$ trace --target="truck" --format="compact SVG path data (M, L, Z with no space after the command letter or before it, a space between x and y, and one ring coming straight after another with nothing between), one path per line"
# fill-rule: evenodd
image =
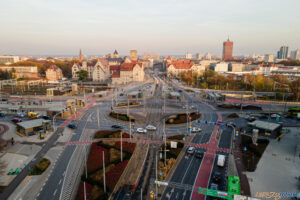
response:
M217 166L222 167L224 167L225 163L225 155L218 155Z

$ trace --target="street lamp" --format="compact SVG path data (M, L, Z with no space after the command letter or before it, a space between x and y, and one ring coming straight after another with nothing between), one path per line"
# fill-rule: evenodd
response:
M54 123L56 115L57 116L63 112L64 112L64 108L63 110L54 115L52 120L53 128L54 133L56 130L55 123Z

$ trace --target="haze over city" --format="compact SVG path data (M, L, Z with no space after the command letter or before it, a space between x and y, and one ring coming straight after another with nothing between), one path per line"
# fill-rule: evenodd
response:
M121 0L103 1L67 1L13 0L2 2L0 9L0 23L2 28L0 33L1 43L0 54L29 55L77 55L79 47L83 49L85 55L103 55L117 48L121 55L126 55L129 49L137 49L141 52L154 52L164 55L182 55L188 52L194 53L199 52L209 52L215 55L222 55L222 43L228 36L235 42L234 55L257 53L263 54L276 52L279 46L288 45L292 50L300 46L299 21L300 15L299 10L300 2L296 0L289 0L284 3L279 0L243 0L230 0L226 1L220 0L207 1L191 0L187 1L183 0L146 1L136 0L125 1Z

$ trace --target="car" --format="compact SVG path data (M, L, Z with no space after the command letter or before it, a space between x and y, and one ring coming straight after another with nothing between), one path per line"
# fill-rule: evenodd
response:
M23 122L22 121L22 119L17 118L13 118L11 121L15 123Z
M43 115L42 118L46 120L50 120L52 118L48 115Z
M202 159L204 155L204 153L200 151L197 151L195 155L196 158Z
M156 127L152 125L148 125L147 127L146 125L146 129L151 131L155 131L156 129Z
M229 122L228 121L227 126L231 126L236 127L236 126L233 122Z
M281 116L277 114L273 114L272 113L271 118L280 118Z
M193 127L191 131L192 133L201 132L202 130L202 129L197 127Z
M143 128L137 128L136 132L139 133L147 133L147 130Z
M221 178L221 173L219 172L215 172L212 177L212 182L215 183L220 183L222 176Z
M5 98L2 98L2 101L9 101Z
M183 90L179 90L177 91L181 93L182 91Z
M4 111L0 111L0 117L4 117L6 113Z
M194 147L191 146L187 148L187 154L193 155L195 151L195 147Z
M68 128L75 129L76 127L76 125L72 123L70 123L69 125L68 123Z
M118 125L112 125L111 128L118 129L122 129L122 126Z
M120 93L119 96L124 96L124 93Z
M252 122L256 120L256 118L252 116L249 116L248 118L247 116L247 120L250 122Z
M24 116L24 114L22 113L18 113L17 112L16 117L18 117L21 118L19 117L23 118Z

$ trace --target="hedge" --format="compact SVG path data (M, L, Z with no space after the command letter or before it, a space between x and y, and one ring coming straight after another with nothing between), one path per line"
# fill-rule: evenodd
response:
M45 158L42 158L30 172L29 175L40 175L47 169L51 162L49 162L51 161Z

